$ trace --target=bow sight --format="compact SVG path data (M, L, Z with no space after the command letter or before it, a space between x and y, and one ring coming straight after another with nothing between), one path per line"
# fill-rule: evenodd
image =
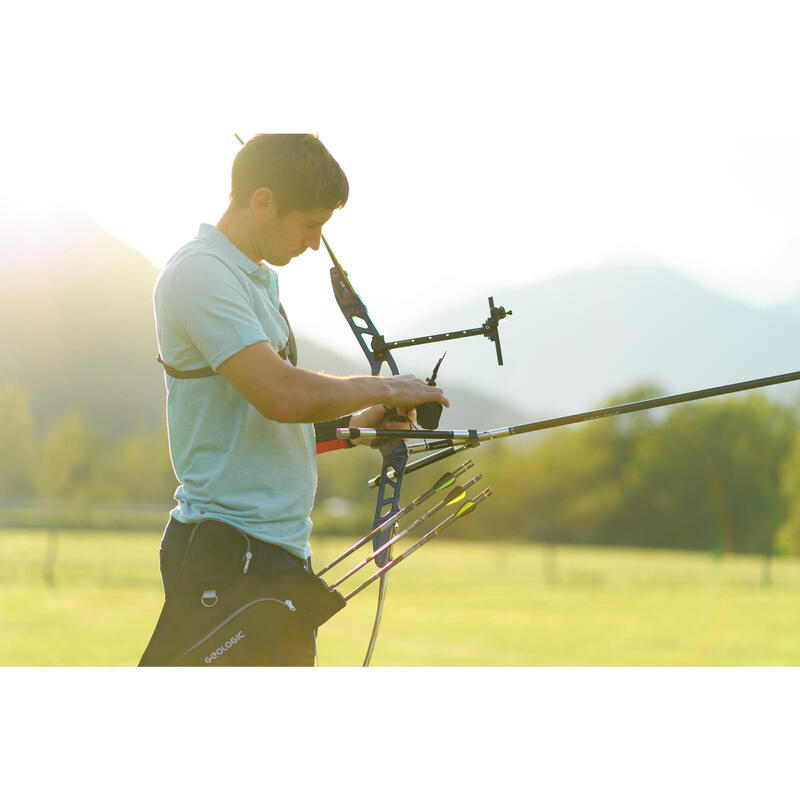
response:
M514 313L501 306L495 307L493 297L489 296L488 301L490 314L483 324L478 327L387 342L384 336L377 332L351 323L351 327L357 335L366 354L378 364L378 370L384 361L391 367L395 364L390 351L397 349L482 335L495 343L498 365L503 366L503 360L499 334L499 321ZM347 276L323 235L322 240L334 265L331 271L331 279L334 292L341 309L345 314L354 313L362 322L366 322L358 313L358 309L353 302L353 297L357 297ZM371 335L369 350L361 334Z
M495 307L493 297L488 297L490 315L480 327L389 342L385 342L384 337L380 335L373 337L371 344L373 352L378 360L386 360L386 356L391 350L407 347L481 335L485 336L495 343L498 365L502 367L503 361L498 328L499 321L512 314L512 310L506 310L503 306Z

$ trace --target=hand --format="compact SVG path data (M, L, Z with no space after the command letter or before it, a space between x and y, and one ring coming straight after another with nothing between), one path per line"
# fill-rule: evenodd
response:
M386 402L386 406L397 408L399 414L408 417L411 421L416 421L416 414L415 407L423 403L432 401L437 402L449 409L450 403L439 386L430 386L424 381L409 374L384 378L391 388L391 399Z
M387 404L380 404L371 407L352 416L348 427L401 430L411 430L411 422L416 422L416 407L398 409L398 413L409 418L404 422L389 422L388 419L396 410ZM399 392L399 399L407 402L407 398L411 392L415 399L415 405L430 401L439 402L446 407L450 406L449 401L439 387L433 387L411 375L385 377L385 380L393 382L395 392ZM373 447L374 441L356 440L356 444L367 444Z
M389 408L383 405L375 405L363 411L353 415L350 420L349 427L380 429L411 430L411 419L404 422L390 422L386 420L394 413L394 409ZM356 439L354 443L357 445L376 446L375 440L368 440ZM416 417L413 408L411 412Z
M353 415L349 423L349 427L367 428L371 429L382 428L391 426L395 428L403 427L408 428L410 423L387 423L386 419L393 410L383 405L378 404Z

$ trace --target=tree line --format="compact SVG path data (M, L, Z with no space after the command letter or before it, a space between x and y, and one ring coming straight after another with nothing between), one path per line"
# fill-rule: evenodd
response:
M40 434L32 413L30 392L18 383L0 385L0 452L4 453L0 465L0 504L40 502L63 504L110 504L127 502L163 504L174 492L176 484L169 457L166 435L146 431L119 436L94 424L79 412L69 412L58 419Z
M481 486L492 485L496 496L447 536L559 543L676 548L714 551L800 554L800 416L795 408L774 402L761 392L750 393L601 420L511 440L492 442L466 453L485 476ZM141 505L168 507L177 482L170 463L165 432L118 433L104 429L78 413L68 413L40 432L32 414L30 393L20 384L6 383L0 389L0 504ZM337 532L353 535L369 524L374 496L366 487L366 480L378 471L379 458L369 447L347 453L337 452L320 456L315 534ZM442 472L458 463L458 457L407 477L404 498L420 493ZM658 386L644 385L608 399L607 406L665 394Z

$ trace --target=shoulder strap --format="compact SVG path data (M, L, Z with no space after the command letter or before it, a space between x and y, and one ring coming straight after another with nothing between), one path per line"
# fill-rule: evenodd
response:
M193 370L184 370L186 371L177 370L164 362L159 352L156 359L163 367L168 376L178 379L192 379L208 377L218 374L210 367L200 368Z
M214 369L209 366L192 370L178 370L171 366L165 363L159 353L156 358L158 362L162 365L167 375L177 379L192 379L210 377L218 374ZM286 345L278 354L282 360L288 359L292 366L297 366L297 350L295 338L287 317L282 305L279 305L279 312L287 324L288 332L288 337Z
M297 365L297 350L296 341L289 321L282 304L279 307L279 312L286 323L288 331L288 337L285 348L278 354L284 359L288 358L293 367Z

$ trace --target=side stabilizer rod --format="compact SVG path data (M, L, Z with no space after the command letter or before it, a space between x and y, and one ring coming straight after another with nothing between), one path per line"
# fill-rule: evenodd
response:
M405 469L405 474L409 474L443 459L464 451L467 445L459 444L461 445L451 445L441 448L433 448L436 452L418 459L415 461L408 463ZM381 475L376 475L368 481L368 486L375 489L379 484ZM390 469L387 474L390 479L396 478L394 469ZM447 445L446 441L439 444ZM416 448L410 452L417 452Z

